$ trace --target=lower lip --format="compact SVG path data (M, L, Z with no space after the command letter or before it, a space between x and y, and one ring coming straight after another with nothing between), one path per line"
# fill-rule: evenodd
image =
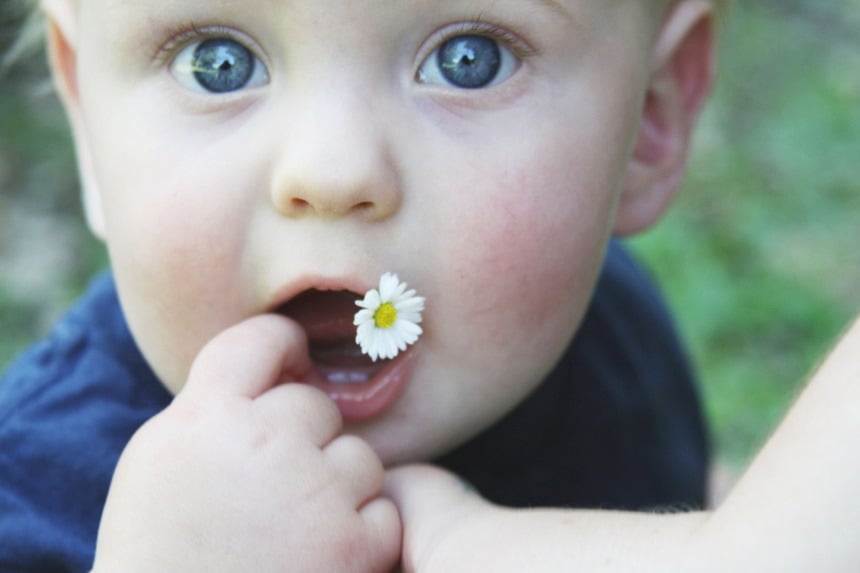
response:
M381 415L395 403L410 380L414 369L416 355L411 348L390 361L371 377L367 382L343 384L328 383L321 375L315 375L307 382L325 392L337 405L345 422L359 422L371 419Z

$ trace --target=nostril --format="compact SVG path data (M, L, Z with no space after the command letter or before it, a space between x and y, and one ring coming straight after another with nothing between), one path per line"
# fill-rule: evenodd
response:
M292 198L290 202L291 207L295 211L302 211L309 207L309 202L301 198Z
M333 192L319 193L319 197L307 192L296 192L284 193L279 196L272 196L271 201L274 208L280 215L288 217L301 217L315 215L324 217L359 216L368 220L374 220L385 215L384 208L385 204L372 198L367 194L362 198L359 193L331 191Z
M374 207L374 203L371 201L363 201L354 205L353 210L360 212L368 212L372 211Z

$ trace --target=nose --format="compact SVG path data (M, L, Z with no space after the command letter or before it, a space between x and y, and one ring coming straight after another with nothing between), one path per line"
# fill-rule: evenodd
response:
M271 202L282 216L293 218L314 216L330 218L357 216L374 221L385 219L397 212L401 201L400 178L384 123L376 120L372 105L350 94L331 93L326 96L308 98L305 105L291 106L278 162L271 187Z

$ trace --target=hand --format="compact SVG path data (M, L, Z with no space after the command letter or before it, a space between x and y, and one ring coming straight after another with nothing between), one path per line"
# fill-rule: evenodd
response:
M451 473L436 467L427 465L413 465L387 471L384 491L398 506L403 526L402 573L452 573L458 571L488 571L496 569L481 566L487 564L486 556L496 551L493 535L507 522L503 518L509 511L485 501L469 484Z
M186 385L170 406L143 426L124 450L113 480L100 527L94 572L266 572L283 571L388 572L398 562L401 539L399 518L392 501L378 497L384 480L383 466L369 445L354 436L340 436L342 421L336 405L315 387L284 381L301 379L311 366L304 331L284 317L259 316L227 330L211 341L197 357Z
M432 466L413 466L387 471L385 491L399 507L403 528L402 573L462 573L487 570L497 573L593 571L622 572L708 571L723 570L722 563L697 534L708 516L700 513L654 514L562 509L512 509L490 504L454 475Z

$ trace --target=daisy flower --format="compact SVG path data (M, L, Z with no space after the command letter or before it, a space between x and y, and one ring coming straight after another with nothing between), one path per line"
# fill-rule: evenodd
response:
M407 290L407 284L400 281L397 275L392 273L384 273L380 279L378 289L372 289L367 292L363 300L356 301L356 305L362 309L355 314L354 323L357 327L356 343L360 346L362 353L366 354L375 362L378 358L387 359L394 358L401 351L416 341L423 331L419 324L422 320L421 313L424 309L425 297L415 296L415 290Z

